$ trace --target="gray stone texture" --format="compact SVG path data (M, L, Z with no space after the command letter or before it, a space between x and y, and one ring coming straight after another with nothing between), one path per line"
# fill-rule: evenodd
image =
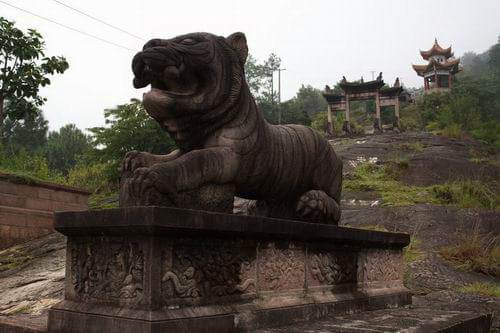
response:
M220 332L229 332L323 317L327 315L405 305L411 302L410 292L402 285L403 271L402 248L409 243L408 235L346 228L330 225L170 208L148 207L133 207L111 210L60 213L56 215L55 228L68 237L66 261L65 300L52 308L49 313L49 329L53 331L90 332L140 332L158 329L172 329L177 332L206 332L208 328Z
M151 90L144 95L143 102L148 114L157 121L175 141L179 149L167 155L157 155L134 151L127 154L122 165L121 206L157 205L227 212L232 212L234 196L257 200L255 214L265 216L296 219L318 222L337 224L340 218L339 203L342 185L342 163L326 140L317 132L308 127L296 125L270 125L257 106L245 80L244 66L249 51L244 34L235 33L226 38L206 33L193 33L169 39L154 39L145 44L143 50L133 58L134 87L141 88L151 85Z

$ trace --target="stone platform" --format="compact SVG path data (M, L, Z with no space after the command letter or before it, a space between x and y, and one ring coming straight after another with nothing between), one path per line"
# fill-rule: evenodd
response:
M55 217L55 229L68 237L65 291L65 300L53 307L49 313L48 330L53 332L235 332L282 325L348 313L402 306L411 303L411 295L403 285L403 247L409 243L409 235L356 229L275 219L235 215L171 208L147 207L128 208L94 211L57 213Z

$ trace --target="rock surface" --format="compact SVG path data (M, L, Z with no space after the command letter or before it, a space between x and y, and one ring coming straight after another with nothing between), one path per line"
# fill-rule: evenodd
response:
M0 318L23 318L36 322L43 322L49 308L62 299L65 270L65 251L66 241L64 236L55 233L50 235L9 248L0 252Z
M359 162L370 161L374 163L387 161L403 157L408 159L408 168L402 178L403 182L410 185L427 185L438 184L452 180L477 179L487 179L498 178L500 170L500 155L498 151L492 154L489 148L479 141L473 140L459 140L433 135L429 133L398 133L389 132L381 135L376 135L353 138L343 138L330 141L337 153L341 156L344 163L344 175L352 173ZM493 165L484 161L485 156L495 163Z
M417 258L407 264L406 285L415 293L414 306L429 306L434 309L473 312L491 312L495 314L494 331L500 332L500 324L497 318L500 314L500 298L461 293L458 288L472 282L489 282L500 285L499 279L482 274L462 271L442 259L438 252L441 247L456 243L460 235L467 235L476 227L483 233L499 235L500 227L500 215L499 211L480 209L465 209L452 206L423 205L396 207L383 207L377 202L380 198L373 192L349 193L344 195L341 225L356 227L379 227L391 231L408 232L420 241L417 247L419 254ZM0 252L0 320L7 318L11 320L41 317L54 301L62 298L65 238L54 234L46 237ZM421 178L415 183L427 185L430 178L434 184L452 178L461 172L453 173L456 160L465 165L478 154L487 154L485 147L476 141L461 141L437 137L427 134L387 134L354 139L339 139L332 143L344 160L344 172L351 173L360 159L388 160L402 151L402 147L410 147L417 142L417 151L410 151L409 174L415 173L418 177L407 177L413 179ZM412 161L420 154L431 169L435 159L448 156L449 160L448 170L428 175L425 167L412 169ZM308 324L300 332L329 332L322 324ZM237 200L239 212L246 210L247 202ZM498 174L498 166L484 163L490 168ZM489 156L488 160L499 161L498 154ZM464 173L459 177L468 177ZM472 162L477 166L483 165Z

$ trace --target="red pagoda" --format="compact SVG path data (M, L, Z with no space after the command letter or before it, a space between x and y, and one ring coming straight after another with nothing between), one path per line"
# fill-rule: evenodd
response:
M412 65L413 69L417 72L418 75L424 77L424 88L425 92L430 92L447 90L451 88L454 80L454 75L461 70L459 66L460 58L453 58L453 53L451 50L451 46L447 48L442 48L438 43L436 38L434 44L428 51L419 51L424 60L428 60L427 65Z

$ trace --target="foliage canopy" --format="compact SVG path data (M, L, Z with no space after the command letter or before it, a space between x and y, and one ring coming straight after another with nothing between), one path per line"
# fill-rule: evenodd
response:
M0 16L0 134L4 118L18 119L22 118L27 114L34 114L39 112L39 108L47 100L39 95L39 88L51 84L48 76L57 73L63 73L69 66L65 58L58 56L46 57L44 51L45 45L42 37L36 30L30 29L26 32L16 28L14 23ZM5 100L9 100L9 108L4 108Z

